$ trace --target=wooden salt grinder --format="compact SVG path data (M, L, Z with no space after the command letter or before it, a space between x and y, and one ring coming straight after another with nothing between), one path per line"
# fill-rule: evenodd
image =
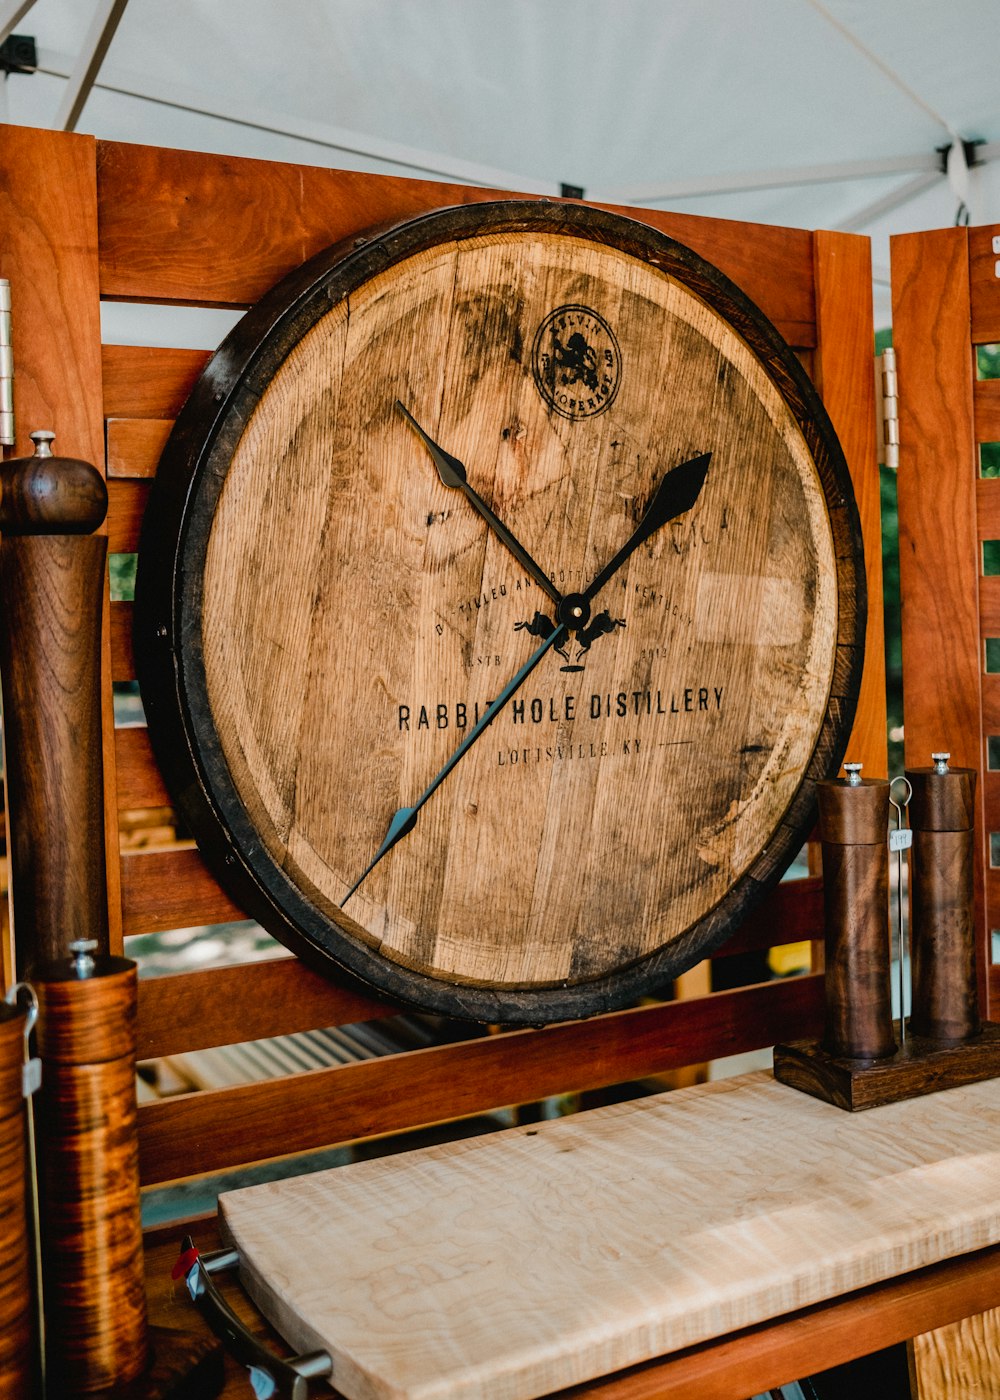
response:
M889 782L860 779L861 764L844 764L848 777L817 783L823 863L825 920L825 982L826 1016L822 1048L834 1057L869 1061L891 1056L895 1050L891 1019L888 913L888 848Z
M49 1375L61 1395L83 1394L126 1382L141 1373L147 1360L146 1310L139 1197L135 1080L137 964L125 958L92 955L96 945L82 940L72 945L72 956L40 968L34 980L39 1002L38 1049L42 1064L42 1085L38 1098L38 1138L43 1266Z
M27 1015L24 1008L0 1000L0 1237L4 1241L0 1265L0 1400L22 1400L31 1393L32 1302L33 1292L30 1271L30 1241L28 1225L27 1172L25 1145L25 1105L22 1076Z
M975 769L948 768L948 753L932 754L933 767L907 770L906 776L911 785L910 822L913 833L910 900L912 977L911 1031L916 1035L954 1044L978 1035L981 1029L977 996L973 886Z

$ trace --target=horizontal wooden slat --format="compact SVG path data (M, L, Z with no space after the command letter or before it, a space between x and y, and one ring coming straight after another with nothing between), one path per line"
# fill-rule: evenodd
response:
M974 417L976 442L993 442L1000 441L1000 380L985 380L976 382L974 386Z
M733 935L713 956L724 957L752 950L763 949L788 943L822 938L824 934L823 893L822 879L816 878L802 878L779 884L743 922Z
M139 986L138 1057L150 1058L298 1032L324 1026L337 1026L397 1014L400 1008L323 977L292 956L285 956L266 961L141 980Z
M252 305L281 278L318 251L345 237L436 208L502 198L501 192L420 180L384 177L375 182L366 174L107 142L98 144L101 293L105 298L236 307ZM737 282L796 347L816 344L811 233L650 210L622 210L694 248Z
M1000 343L1000 283L995 270L998 259L992 248L993 237L1000 233L1000 224L969 229L970 285L972 336L973 343Z
M139 536L151 485L147 482L110 480L108 484L109 505L108 510L108 548L110 553L134 553L138 551Z
M246 917L220 888L196 851L188 848L170 852L131 852L122 857L123 920L126 935L228 921ZM822 936L822 881L810 878L779 885L716 956L722 956ZM118 730L115 743L119 770L119 808L157 806L170 801L154 764L145 729ZM179 1022L172 1044L175 1050L229 1043L230 1039L258 1038L305 1028L310 1022L298 1017L278 1030L261 1029L272 1021L259 1022L248 1009L259 1001L255 994L246 998L232 1027L223 1014L218 1026L206 1019L201 1008L209 994L203 988L191 1004L199 1008L187 1028ZM267 978L294 983L299 974L297 962L267 973ZM248 978L260 975L253 965L241 969ZM206 988L217 973L197 974L207 979ZM324 1015L330 1011L324 996ZM318 996L314 986L309 997ZM176 980L164 979L165 986Z
M197 350L107 345L102 347L103 409L106 418L172 419L178 414L210 356L209 351Z
M1000 869L986 867L985 874L986 899L987 913L987 927L1000 929ZM988 862L989 851L988 838L987 836L986 857Z
M110 418L106 424L107 460L107 475L114 478L151 478L155 476L160 455L173 427L173 419L129 418Z
M983 675L982 680L982 706L983 734L1000 736L1000 675Z
M978 535L980 539L1000 539L1000 478L978 479L976 485L976 510Z
M131 726L115 730L115 742L117 801L119 811L169 806L170 798L159 769L155 762L146 728L142 726Z
M161 931L241 920L247 916L220 888L195 849L186 848L174 851L130 852L121 856L123 935Z
M113 681L127 681L135 678L135 665L132 642L132 624L133 606L131 602L111 602L110 609L111 676Z
M375 1001L318 975L295 958L285 957L262 963L161 977L143 982L140 987L139 1031L140 1057L151 1057L285 1034L324 1025L332 1026L394 1013L390 1003ZM786 941L822 936L822 881L805 879L779 886L767 902L719 952L723 956ZM146 732L120 731L120 737Z
M144 1184L224 1168L243 1162L411 1128L514 1103L534 1101L562 1091L594 1088L688 1064L818 1033L822 1019L822 976L816 975L552 1026L540 1031L519 1031L223 1090L213 1090L139 1107L140 1174Z
M985 577L981 576L979 582L979 604L981 637L1000 637L1000 575Z

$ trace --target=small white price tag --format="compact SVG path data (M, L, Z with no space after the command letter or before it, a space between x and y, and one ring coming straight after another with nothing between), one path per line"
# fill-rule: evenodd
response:
M31 1058L22 1065L22 1091L25 1098L32 1096L41 1086L42 1078L42 1064L39 1058Z
M890 852L897 852L912 847L912 830L907 828L903 828L889 832L889 848Z

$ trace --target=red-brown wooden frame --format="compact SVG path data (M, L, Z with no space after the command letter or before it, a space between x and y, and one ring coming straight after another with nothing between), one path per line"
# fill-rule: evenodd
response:
M1000 675L985 673L985 641L1000 636L1000 577L982 575L982 541L1000 539L1000 480L979 477L979 443L1000 441L1000 380L977 381L975 346L1000 342L1000 282L993 245L999 225L972 229L956 228L893 238L893 335L900 386L900 462L898 480L901 588L903 600L903 647L905 752L907 766L928 766L932 751L950 751L952 764L977 770L976 853L977 959L983 1012L995 1018L1000 1008L1000 968L991 961L991 930L1000 928L1000 872L990 864L990 832L1000 832L1000 774L987 766L987 738L1000 733Z
M13 284L18 452L26 452L29 428L53 426L62 451L104 466L112 492L108 528L112 551L133 549L160 445L207 356L201 351L100 346L99 303L103 299L239 308L249 305L290 269L327 244L380 222L448 204L495 197L495 191L109 143L58 133L6 129L0 148L0 274ZM814 1032L821 1014L821 979L815 975L533 1031L529 1030L145 1106L140 1113L141 1151L146 1182L223 1167L255 1157L385 1132L564 1090L595 1086ZM863 523L870 598L882 593L878 477L875 463L869 248L851 235L787 230L645 211L636 215L691 246L743 286L799 352L824 398L849 460ZM933 1282L905 1281L725 1340L605 1386L616 1395L691 1393L675 1387L695 1375L702 1396L736 1394L838 1360L906 1335L903 1299L921 1301L913 1327L927 1328L981 1307L1000 1270L991 1254L938 1272ZM290 958L144 982L140 1002L140 1053L149 1056L385 1015L394 1008L320 979ZM113 949L132 933L238 917L192 849L118 856L118 811L163 804L166 792L141 731L113 731L109 681L133 676L128 604L114 603L105 630L105 769ZM723 952L818 936L822 922L819 880L784 884ZM865 676L850 752L872 776L887 772L881 612L869 611ZM975 232L961 259L973 339L1000 339L1000 305ZM955 758L981 765L981 722L1000 724L1000 696L970 663L966 639L956 703L977 717L971 757L953 740ZM972 400L982 425L1000 420L994 397L966 381L952 430L962 451L972 450ZM947 526L978 540L970 498L988 493L965 481ZM933 727L908 700L907 737L922 753ZM1000 615L1000 597L980 579L981 628ZM937 588L935 570L950 568L934 554L923 564L923 588ZM967 569L947 583L968 612ZM907 597L910 671L914 642L912 598L923 598L918 585ZM877 1338L857 1322L875 1307L880 1319ZM991 821L995 798L989 776L981 788ZM767 1346L778 1349L780 1365L761 1359ZM930 653L943 634L928 625ZM948 687L920 687L940 699ZM993 506L979 512L979 534ZM900 333L901 375L908 374ZM992 885L984 865L984 901Z

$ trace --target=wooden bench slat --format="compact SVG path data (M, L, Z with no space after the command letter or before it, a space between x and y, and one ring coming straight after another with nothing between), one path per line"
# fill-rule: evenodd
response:
M985 380L974 383L974 412L976 436L977 443L1000 441L1000 380Z
M196 849L186 848L170 851L125 853L120 859L124 936L243 920L248 916L225 894L208 870Z
M138 1056L145 1059L288 1034L317 1028L338 1026L398 1014L400 1008L320 975L289 954L261 962L144 979L139 984L138 1029Z
M174 419L128 418L109 418L106 424L107 456L107 476L115 478L154 478L160 456L173 427Z
M1000 479L991 479L976 480L976 511L978 536L980 540L989 539L1000 539Z
M98 147L101 293L105 298L229 307L250 306L287 273L324 248L348 236L441 207L504 198L503 192L424 180L383 177L376 182L363 174L220 155L208 163L201 153L102 141ZM816 343L811 233L658 211L623 210L701 252L742 287L794 346L808 348Z
M1000 637L1000 575L980 577L979 584L980 628L982 637Z
M105 418L172 419L178 414L210 356L210 352L202 350L106 345L102 349L103 407Z
M224 1090L210 1090L139 1107L140 1175L144 1184L233 1166L254 1157L264 1158L412 1128L516 1103L531 1102L564 1091L589 1089L645 1076L712 1057L745 1052L774 1042L819 1034L823 1011L822 975L811 975L691 1000L652 1006L536 1030L517 1031Z
M115 730L116 779L119 811L169 806L171 800L159 769L155 762L147 730L144 726L130 726Z
M138 549L140 532L150 489L150 482L119 480L109 480L108 485L109 504L107 521L108 527L108 553L135 553Z
M111 677L113 681L129 681L135 679L135 664L132 640L132 626L133 606L132 602L111 602L110 607L110 631Z
M139 1054L143 1059L293 1033L320 1025L333 1026L394 1014L399 1009L389 1003L321 976L294 957L286 956L264 962L171 975L141 981L139 996ZM782 940L794 941L822 935L822 881L812 878L779 886L767 904L720 950L719 957L772 943L779 927ZM744 930L756 919L760 925L744 937Z
M983 675L982 680L982 711L983 731L984 735L1000 736L1000 675Z

